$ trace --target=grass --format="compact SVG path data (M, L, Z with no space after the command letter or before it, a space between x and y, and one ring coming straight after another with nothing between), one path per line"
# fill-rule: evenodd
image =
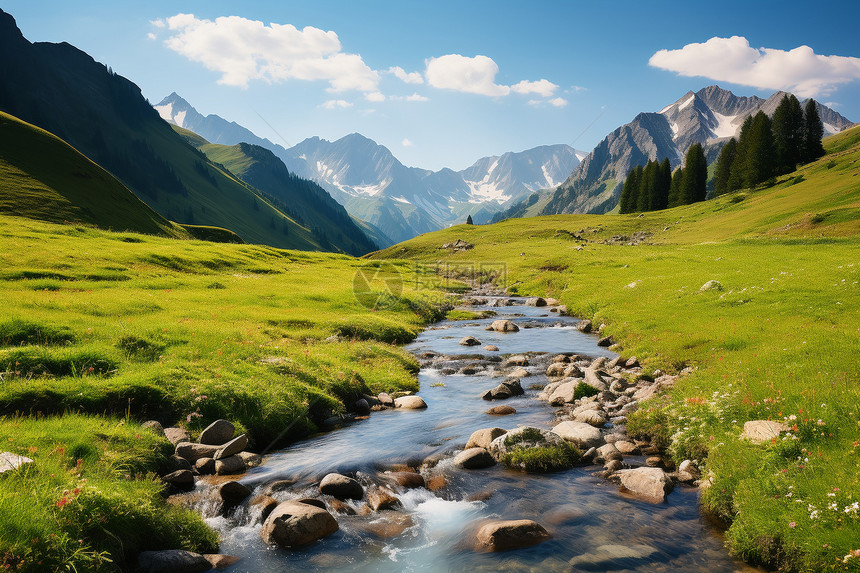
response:
M554 216L505 221L491 226L459 226L421 236L381 252L378 257L416 260L446 268L492 267L505 270L499 281L515 293L558 297L574 315L605 325L604 334L613 336L622 355L636 355L648 373L694 368L667 396L653 400L630 419L629 430L665 443L678 461L696 458L714 482L702 495L703 506L726 522L728 548L743 559L787 571L856 571L860 560L843 557L860 548L860 517L853 504L860 501L860 372L856 357L860 349L860 189L856 181L860 151L860 127L825 140L828 156L778 180L772 188L749 190L690 206L641 215ZM784 420L793 430L775 443L756 446L739 439L744 421L760 419ZM476 246L466 253L452 253L439 247L460 237ZM639 231L650 234L644 245L632 246L615 238ZM698 292L708 280L719 280L724 290Z
M507 450L501 461L508 467L531 473L544 473L564 470L573 467L581 458L581 452L577 446L566 442L551 444L545 441L540 431L534 428L527 428L515 435L506 437L504 441Z
M316 432L323 419L346 410L361 394L418 389L416 360L396 345L412 339L427 322L444 318L446 301L420 285L426 278L410 264L387 265L385 278L361 284L378 295L379 307L367 308L353 293L353 277L378 264L342 255L281 250L259 245L219 244L104 231L90 227L54 224L0 215L0 298L5 306L0 322L0 450L30 456L36 463L0 476L0 565L23 571L72 569L113 571L128 567L140 550L161 548L214 549L218 542L195 514L164 504L155 472L163 467L171 445L141 429L138 424L148 419L185 427L194 435L216 418L228 418L250 437L252 449L262 452ZM402 296L387 294L392 276L402 276Z

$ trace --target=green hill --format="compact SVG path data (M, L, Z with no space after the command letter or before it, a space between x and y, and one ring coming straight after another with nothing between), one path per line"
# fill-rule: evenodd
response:
M68 222L91 224L103 228L177 237L189 237L183 229L160 216L139 199L117 179L62 140L43 130L0 111L0 212L7 214L61 223Z
M204 153L210 161L223 166L242 180L265 194L268 199L283 212L312 231L317 240L328 250L336 250L359 255L375 250L376 246L350 217L346 210L316 183L296 176L288 171L283 162L270 151L259 146L245 143L230 146L210 143L193 132L174 126L175 130L186 138L189 143Z
M860 514L853 508L860 497L860 363L857 359L860 348L860 130L859 126L825 140L826 156L781 179L772 187L747 190L689 206L641 214L617 215L563 215L510 220L491 225L459 226L421 236L378 253L373 257L411 259L465 272L478 268L495 271L512 292L558 298L576 315L603 326L603 336L612 335L622 355L638 357L648 375L660 370L674 374L691 367L665 397L646 402L626 423L629 432L663 443L677 464L685 459L699 460L707 478L701 498L705 509L727 525L726 542L736 556L781 571L845 571L844 556L856 549L860 533ZM758 446L739 438L745 422L764 419L784 422L791 430L774 441ZM458 253L441 246L460 238L475 247ZM721 283L712 290L701 290L711 280Z
M21 34L11 16L0 10L0 109L58 136L113 174L142 200L165 218L182 224L223 227L236 233L247 242L308 250L323 250L321 243L312 233L235 177L210 163L205 156L172 130L142 96L138 87L69 44L30 43Z

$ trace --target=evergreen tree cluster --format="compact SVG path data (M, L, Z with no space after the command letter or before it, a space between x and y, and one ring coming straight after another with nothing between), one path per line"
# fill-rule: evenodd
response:
M685 205L704 200L706 195L707 171L707 162L701 144L695 143L688 149L685 159L685 166L672 171L667 157L662 162L650 161L643 167L639 165L629 173L623 185L620 202L620 213L628 213L661 210L670 207Z
M723 148L716 162L714 180L714 195L718 196L743 188L752 188L780 175L794 171L798 165L814 161L825 154L821 141L824 131L815 100L809 99L803 109L794 95L785 95L776 109L772 119L761 111L747 118L743 124L738 139L732 138Z

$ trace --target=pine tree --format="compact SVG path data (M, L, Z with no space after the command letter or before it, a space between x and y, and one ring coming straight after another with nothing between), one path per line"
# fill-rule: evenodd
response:
M763 111L759 111L753 118L750 128L746 154L744 176L744 186L751 188L768 180L775 174L775 152L770 118Z
M469 215L467 216L466 225L473 225L473 221L471 215Z
M661 210L667 208L672 177L671 165L668 158L664 158L659 167L659 175L658 184L654 199L653 210Z
M670 187L668 199L668 207L675 207L683 204L681 201L681 189L683 185L684 174L684 170L680 167L673 172Z
M641 212L649 211L653 209L652 204L655 191L658 183L659 173L659 167L656 161L649 161L646 165L642 173L639 190L637 206L637 210Z
M720 196L730 191L730 183L731 171L737 151L737 142L733 137L723 147L717 160L715 168L715 179L714 186L715 196Z
M772 125L775 153L775 168L776 174L788 173L794 170L801 159L801 153L803 148L804 130L804 115L800 103L794 95L785 95L773 114Z
M704 201L706 194L707 172L707 162L701 144L695 142L688 150L685 157L685 162L683 182L681 186L680 195L681 204L691 204L697 202Z
M631 213L637 210L639 188L643 169L640 165L630 171L624 183L622 190L620 202L620 213Z
M811 98L807 100L804 110L803 149L801 160L802 163L807 163L815 160L826 154L821 142L824 132L823 125L819 116L816 101Z
M734 159L731 166L727 192L738 190L744 188L745 184L745 178L747 151L749 144L749 136L751 129L753 120L753 116L748 116L742 125L739 136Z

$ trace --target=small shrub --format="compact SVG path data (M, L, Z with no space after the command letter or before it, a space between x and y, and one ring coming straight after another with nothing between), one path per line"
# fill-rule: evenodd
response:
M126 356L132 359L144 361L154 361L158 359L161 354L166 348L166 344L146 339L133 335L125 335L117 342L116 346L123 351Z
M581 381L576 385L574 392L574 399L578 399L595 396L599 393L598 389L586 383Z
M541 432L536 428L527 427L521 432L519 432L513 435L508 435L505 439L505 447L512 447L522 443L539 442L544 442L544 438Z
M223 284L219 282L215 282L211 283L206 286L207 289L217 290L226 289L227 287Z
M75 338L68 328L43 325L28 321L16 319L0 324L0 346L39 345L60 345L74 342Z
M574 466L581 458L581 452L575 445L564 442L559 444L530 448L515 446L505 454L502 461L508 467L514 469L520 469L529 473L542 473L565 470Z
M742 193L738 194L736 194L732 196L729 200L730 203L735 204L739 203L746 199L746 195Z
M822 223L826 219L826 215L824 214L816 213L810 218L810 222L813 224L818 224Z

